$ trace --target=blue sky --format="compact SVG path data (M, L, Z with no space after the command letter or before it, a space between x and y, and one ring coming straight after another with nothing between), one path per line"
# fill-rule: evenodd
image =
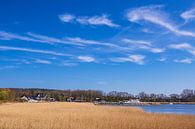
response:
M79 0L73 0L69 1L61 0L56 1L50 0L46 2L37 0L31 1L19 0L21 1L2 0L0 3L0 87L46 88L65 89L96 89L106 91L110 91L114 90L135 93L143 91L150 93L154 92L159 93L170 93L174 92L178 93L185 88L195 88L195 17L195 1L189 0L184 2L176 0L138 0L109 1L98 0L94 1L88 0L83 1Z

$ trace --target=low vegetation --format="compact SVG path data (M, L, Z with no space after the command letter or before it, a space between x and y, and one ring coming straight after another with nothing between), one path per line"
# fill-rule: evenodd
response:
M175 115L147 113L143 112L141 109L135 108L124 107L102 106L96 106L90 103L67 103L53 102L51 103L6 103L0 105L0 129L195 129L195 116L185 115Z
M0 89L0 103L10 101L14 101L15 99L14 93L9 89Z

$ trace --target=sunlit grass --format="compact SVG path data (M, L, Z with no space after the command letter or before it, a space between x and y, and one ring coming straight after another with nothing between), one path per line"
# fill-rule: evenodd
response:
M195 129L195 116L179 115L152 114L143 112L141 109L125 107L100 106L96 106L92 104L88 103L12 103L8 104L0 104L0 129Z

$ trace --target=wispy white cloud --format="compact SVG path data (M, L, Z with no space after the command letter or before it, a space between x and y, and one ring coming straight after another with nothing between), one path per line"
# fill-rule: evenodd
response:
M183 43L179 44L170 44L168 47L172 49L182 50L187 51L187 52L193 54L191 55L195 55L195 47L194 47L190 44L186 43Z
M99 45L101 47L109 47L113 49L111 50L118 51L127 51L130 49L126 47L122 47L116 44L94 40L91 40L83 39L79 37L72 37L60 38L56 38L48 36L37 34L32 33L30 32L26 33L26 35L25 36L12 33L3 31L0 31L0 40L19 40L31 42L40 43L46 43L51 45L60 44L68 45L81 46L95 45Z
M50 43L62 43L62 40L55 38L42 35L38 34L33 34L35 33L28 32L27 35L31 36L33 38L38 39L45 42Z
M0 31L1 32L0 35L2 37L0 40L19 40L32 42L41 43L47 43L51 45L58 44L70 45L79 46L97 45L101 46L102 47L108 47L113 49L111 50L117 51L121 51L126 52L130 50L132 50L132 48L130 48L127 46L122 46L118 45L115 43L105 42L101 41L93 40L84 39L79 37L72 37L60 38L56 38L48 36L37 34L32 33L30 32L26 33L26 36L16 34L2 31ZM135 41L128 39L124 39L124 42L128 42L128 44L137 44L139 45L144 44L142 45L146 44L149 46L140 46L140 49L144 49L150 51L154 53L159 53L164 51L159 48L157 48L147 47L150 46L150 42L148 41L140 41L142 40Z
M186 11L181 14L181 17L187 22L190 20L195 19L195 8L193 8L191 9Z
M11 33L5 32L2 33L0 33L1 36L5 36L3 37L8 39L6 40L11 40L16 39L26 41L34 42L38 42L52 44L56 43L57 44L64 44L80 46L97 45L101 48L98 51L104 52L103 51L109 52L113 52L128 53L129 51L133 51L137 49L141 49L149 51L155 53L159 53L163 52L163 49L152 47L152 45L150 41L138 40L124 39L123 43L124 42L128 43L125 45L123 44L122 46L116 43L106 42L102 41L94 40L83 39L79 37L74 37L56 38L38 34L35 34L30 32L26 33L26 35L25 36ZM8 46L0 46L0 51L4 50L9 51L19 51L35 53L52 55L57 56L66 56L76 58L80 61L83 62L96 62L96 60L94 57L86 56L80 56L67 54L53 51L50 51L27 48L16 47ZM23 63L26 64L38 63L47 64L53 64L52 62L45 60L37 60L35 61L23 60ZM75 63L64 63L64 66L75 66ZM132 61L130 62L136 61L132 55L132 59L128 59L128 61ZM127 44L134 45L138 45L134 48L128 46ZM142 64L140 60L140 63L138 60L138 64Z
M2 66L1 65L0 70L10 69L14 69L19 67L17 66Z
M129 44L133 47L135 48L133 49L141 49L149 51L153 53L161 53L165 51L165 49L163 48L157 48L153 47L151 42L150 41L140 40L139 40L125 39L127 38L123 39L122 41Z
M18 62L25 64L32 64L32 62L26 59L18 59Z
M174 62L181 63L192 64L193 63L193 59L187 58L186 59L182 59L178 60L179 59L174 60Z
M55 44L55 43L58 44L73 45L77 46L94 45L98 45L110 47L119 48L121 47L117 45L116 44L104 42L92 40L83 39L79 37L72 37L60 38L56 38L48 36L37 34L29 32L28 31L27 36L20 35L8 32L0 31L0 40L20 40L34 42L42 43Z
M78 59L82 62L95 62L97 60L93 57L89 56L78 56Z
M127 57L123 57L113 58L109 59L114 62L131 62L136 63L140 65L143 65L144 63L145 56L143 55L130 55Z
M0 46L0 51L3 51L1 50L6 51L18 51L29 52L34 53L45 54L57 56L68 56L69 57L73 55L61 53L52 51L39 50L35 49L25 48L16 47L4 46Z
M90 41L79 39L83 41L77 42L79 40L72 40L74 39L73 37L71 41L70 39L72 38L63 39L61 38L56 38L43 35L33 33L29 32L25 34L28 34L25 36L12 33L3 31L0 31L0 40L20 40L25 41L36 42L41 43L56 44L54 43L59 44L73 45L80 46L84 46L81 44L88 44L93 41ZM99 44L101 44L100 42Z
M11 59L7 58L5 59L1 59L1 61L15 62L17 64L22 64L20 63L25 64L31 64L31 62L26 59L20 59L22 58L18 59L15 59L17 58Z
M16 61L24 64L31 64L35 63L40 64L52 64L52 62L48 60L43 59L33 58L27 57L29 58L21 59L16 59L12 61Z
M66 66L71 67L79 65L77 63L69 62L63 62L61 66Z
M67 40L58 38L51 37L43 35L37 34L36 34L29 32L26 34L26 36L16 34L8 32L2 31L0 31L0 40L19 40L32 42L41 43L56 44L62 44L71 45L82 46L82 44L71 42Z
M88 17L79 17L77 18L77 22L81 23L79 24L94 25L103 25L111 27L118 27L120 26L114 23L113 22L113 21L109 19L107 15L103 14L102 16L98 16Z
M34 61L35 63L44 64L52 64L52 62L48 60L39 59L35 59Z
M75 16L71 14L62 14L64 15L60 15L58 16L61 21L64 22L72 22L75 18Z
M146 46L139 46L139 49L143 49L149 51L153 53L161 53L165 51L165 49L163 48L157 48Z
M66 43L66 42L60 39L58 39L46 36L35 34L28 32L26 36L22 35L20 35L13 33L2 31L0 31L0 40L19 40L32 42L45 43L51 44L56 43Z
M161 10L162 6L146 6L142 7L129 10L126 14L126 16L130 22L134 22L139 23L141 21L146 21L160 26L165 28L174 33L178 35L187 36L195 37L195 33L193 32L182 30L181 30L175 25L172 22L169 18L168 14Z
M32 32L28 32L27 34L32 37L42 41L42 42L53 43L65 44L74 45L83 46L81 44L68 41L64 39L56 38L43 35L31 33Z
M95 41L96 40L89 40L83 39L79 37L68 37L65 39L71 42L79 43L87 45L103 45L101 44L105 45L103 43Z
M36 39L26 36L23 36L16 34L8 32L2 31L0 31L0 39L3 40L16 40L14 39L27 41L36 42L46 42L38 39Z
M77 22L81 24L88 25L94 25L98 26L102 25L110 27L119 27L119 25L114 23L113 22L111 19L109 19L108 15L102 14L104 15L96 16L90 16L92 17L86 16L79 16L77 17L71 14L61 14L63 15L59 15L59 19L64 22Z
M114 51L122 52L120 51L125 52L126 52L130 50L131 50L133 49L123 46L117 45L116 43L114 44L115 43L105 42L95 40L91 40L83 39L79 37L69 37L65 39L67 40L74 43L79 43L83 45L97 45L105 47L109 47L110 48ZM109 50L110 52L110 49L106 49Z
M151 42L150 41L140 40L135 40L124 38L126 39L121 40L124 42L131 44L137 44L142 45L146 45L150 46L151 44Z
M147 28L144 28L140 30L145 33L151 33L149 34L154 33L153 31Z
M111 49L117 51L127 52L131 50L140 49L146 50L151 52L154 53L161 53L165 51L165 49L163 48L158 48L152 47L152 45L150 41L139 40L123 39L122 38L122 42L124 42L130 45L133 45L131 46L121 46L113 43L97 41L95 40L91 40L83 39L79 37L69 37L65 39L68 41L74 43L79 43L83 45L97 45L107 47L113 48Z
M83 45L99 45L103 46L112 47L118 48L120 46L110 43L104 42L93 40L81 39L83 38L77 37L69 37L67 38L66 39L66 40L74 43L79 43Z

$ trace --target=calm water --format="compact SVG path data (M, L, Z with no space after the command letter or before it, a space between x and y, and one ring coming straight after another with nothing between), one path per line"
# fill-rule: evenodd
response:
M163 113L167 113L182 114L186 114L195 115L195 105L183 104L177 104L173 105L167 104L163 104L165 105L153 106L142 106L140 107L144 109L144 111L149 112L154 112Z

